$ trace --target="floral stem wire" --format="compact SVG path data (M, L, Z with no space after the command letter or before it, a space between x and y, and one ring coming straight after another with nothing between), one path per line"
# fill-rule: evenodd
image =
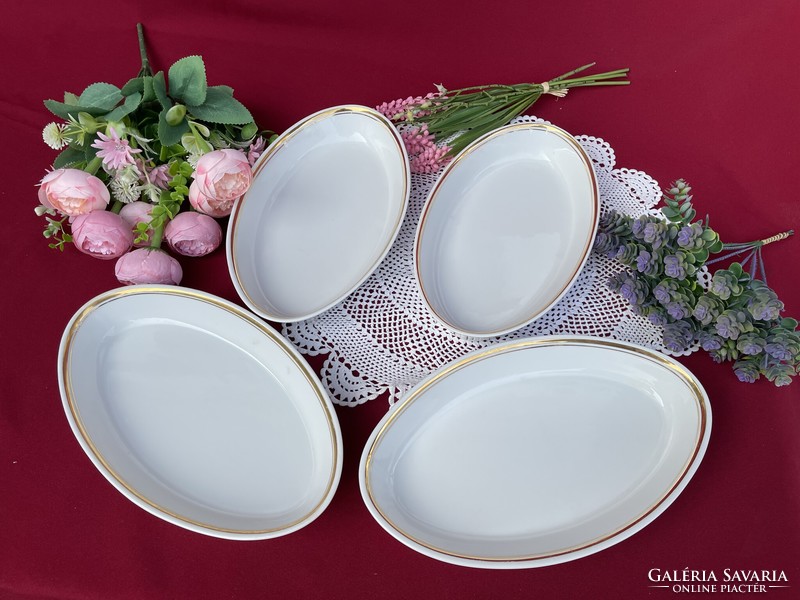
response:
M733 257L738 256L746 252L749 252L740 262L743 268L749 271L752 279L759 279L768 284L762 252L762 248L771 243L785 239L794 234L794 230L789 230L765 239L742 243L727 243L723 245L723 252L727 250L731 251L706 262L706 265L711 265Z

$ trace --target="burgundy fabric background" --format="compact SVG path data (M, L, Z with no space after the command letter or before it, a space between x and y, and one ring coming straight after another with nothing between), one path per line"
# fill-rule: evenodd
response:
M56 358L61 332L75 310L94 295L116 286L112 264L84 257L71 248L62 255L47 248L35 209L37 183L56 154L41 143L40 130L51 118L41 102L100 80L121 85L139 69L134 23L145 22L152 63L161 70L188 53L203 54L211 84L230 84L262 125L279 131L318 109L342 103L368 104L429 92L439 81L447 86L544 80L592 60L603 70L631 67L631 87L577 90L564 100L541 99L534 112L575 134L592 134L611 142L619 166L646 171L663 185L681 176L693 184L696 207L728 242L758 239L800 224L797 172L800 4L792 1L561 2L388 2L300 0L293 2L206 1L69 3L29 0L6 4L0 30L4 80L0 89L2 176L2 379L0 407L0 599L455 598L667 598L673 591L648 588L649 569L756 569L785 570L791 588L769 590L770 598L800 598L800 380L787 388L737 383L729 366L716 365L703 353L684 360L707 388L715 419L707 455L687 489L662 516L635 536L594 556L547 568L501 572L459 568L421 556L395 541L371 519L358 493L357 464L366 437L387 408L384 398L354 409L337 409L346 449L341 484L328 510L307 528L283 538L250 543L226 541L191 533L149 515L119 494L91 464L70 432L57 389ZM769 281L786 304L786 314L800 317L798 237L765 248ZM203 259L184 260L184 284L239 302L228 275L223 250Z

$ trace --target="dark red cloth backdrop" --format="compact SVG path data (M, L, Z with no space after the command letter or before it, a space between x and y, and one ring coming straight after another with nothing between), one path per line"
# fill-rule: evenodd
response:
M649 588L649 569L682 570L764 569L785 571L791 588L769 589L770 598L798 598L800 581L800 380L788 388L738 383L728 365L716 365L703 353L684 360L707 388L715 419L707 455L686 490L662 516L635 536L598 554L559 566L503 572L460 568L429 559L397 543L372 520L361 500L357 482L357 461L368 434L388 407L384 398L356 408L338 409L346 453L341 483L330 507L311 525L284 538L250 543L219 540L186 531L149 515L119 494L91 464L72 435L61 405L56 378L57 345L67 320L88 298L116 286L112 263L89 259L70 248L62 254L48 249L35 213L37 183L56 155L41 142L41 128L52 119L41 103L99 80L122 84L139 69L134 23L144 22L153 64L161 70L186 54L203 54L210 84L230 84L262 125L279 131L318 109L342 103L376 104L393 98L426 93L439 81L447 86L544 80L592 60L602 70L630 66L632 86L574 91L565 99L542 98L534 112L575 134L590 134L610 141L619 166L646 171L663 185L682 176L693 184L697 213L706 214L726 241L756 240L800 224L797 172L800 4L786 0L711 2L590 2L586 1L473 3L420 1L388 2L298 0L294 2L207 1L70 3L30 0L5 5L0 37L4 68L0 97L2 128L2 396L0 403L0 598L118 599L329 598L667 598L672 590ZM794 238L765 249L769 281L786 303L786 314L800 317L797 258L800 239ZM239 302L227 272L223 250L204 259L184 260L184 284Z

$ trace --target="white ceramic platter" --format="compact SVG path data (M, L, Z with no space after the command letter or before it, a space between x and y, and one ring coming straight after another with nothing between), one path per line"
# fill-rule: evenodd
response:
M307 525L325 509L334 494L341 472L341 434L333 406L310 368L279 334L253 316L225 300L197 291L171 286L134 286L105 292L82 307L66 327L60 347L58 367L60 389L67 418L81 446L98 469L124 495L144 509L169 522L203 534L232 539L265 539L287 534Z
M408 204L409 184L409 165L404 145L395 127L375 110L359 106L341 106L317 112L291 127L272 144L254 166L254 178L251 188L236 204L229 221L227 241L228 266L237 291L247 306L262 317L279 322L298 321L319 314L346 297L372 273L386 254L397 235Z
M640 347L611 340L568 338L531 338L493 346L450 364L418 385L382 419L368 441L359 466L362 498L379 524L402 543L432 558L465 566L504 569L536 567L569 561L603 550L641 530L665 510L682 491L700 463L710 436L711 412L707 396L694 376L673 359Z
M417 229L414 255L416 275L425 301L435 316L447 326L460 333L478 337L501 335L527 324L545 312L563 296L575 280L588 257L595 234L599 212L599 193L590 160L576 140L559 128L546 124L524 123L503 127L480 138L461 152L450 164L430 192Z

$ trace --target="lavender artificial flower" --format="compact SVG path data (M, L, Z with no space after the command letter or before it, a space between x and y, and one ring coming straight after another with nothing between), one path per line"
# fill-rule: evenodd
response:
M703 233L703 227L698 221L689 225L682 227L678 233L677 239L677 243L680 247L690 249L702 247L703 241L701 237Z
M643 233L643 237L644 241L652 245L653 249L657 249L663 245L666 241L668 236L668 226L662 222L649 222L644 226Z
M636 238L640 240L644 240L644 230L647 224L651 222L650 218L646 216L642 216L633 221L631 227L632 235Z
M646 297L646 293L639 281L632 277L627 277L622 283L618 291L624 298L633 305L639 305L643 303Z
M681 299L679 299L668 302L665 306L668 313L673 319L680 320L685 319L691 316L692 312L688 305Z
M730 271L721 271L714 272L712 280L710 291L724 301L728 299L733 295L738 295L742 292L738 280Z
M698 335L698 340L703 350L709 352L721 349L724 344L724 339L717 335L704 330Z
M664 257L664 267L665 275L675 279L682 280L686 278L687 274L682 257L678 255L668 255Z
M766 343L765 350L769 355L778 360L790 360L793 358L793 354L785 343L779 342L775 342L771 343Z
M662 281L653 288L653 295L660 304L665 305L671 301L676 290L677 292L677 285L676 283L664 280Z
M693 310L692 316L704 326L708 325L719 315L720 303L715 299L709 296L705 295L699 298Z
M740 382L753 383L759 378L759 369L751 363L742 361L738 365L734 367L734 372Z
M780 361L789 361L794 359L794 357L800 353L800 340L795 332L777 330L776 332L769 335L765 347L765 351L772 357Z
M640 248L635 242L630 242L620 245L614 258L629 267L635 266L640 249Z
M717 334L726 339L737 340L742 333L752 331L752 324L749 322L745 313L741 311L729 310L721 314L715 321L715 327Z
M694 339L695 330L693 325L690 321L684 320L681 320L669 323L664 326L663 339L664 346L671 351L676 352L683 352L690 346Z
M761 282L753 282L753 287L755 287L754 295L747 301L747 309L754 319L768 321L778 319L784 307L783 301L782 303L776 294L769 288L765 286L760 286L756 287L755 284Z
M739 337L736 346L741 353L747 355L759 355L765 348L766 343L764 339L753 333L745 334Z
M661 272L661 257L659 252L651 252L641 249L636 259L636 269L641 273L649 277L657 277Z
M609 258L615 258L616 255L620 246L619 238L615 235L602 232L597 234L595 241L594 249L599 253L606 255Z
M649 312L647 316L648 319L653 325L662 327L666 325L668 321L665 315L659 309L655 308Z

